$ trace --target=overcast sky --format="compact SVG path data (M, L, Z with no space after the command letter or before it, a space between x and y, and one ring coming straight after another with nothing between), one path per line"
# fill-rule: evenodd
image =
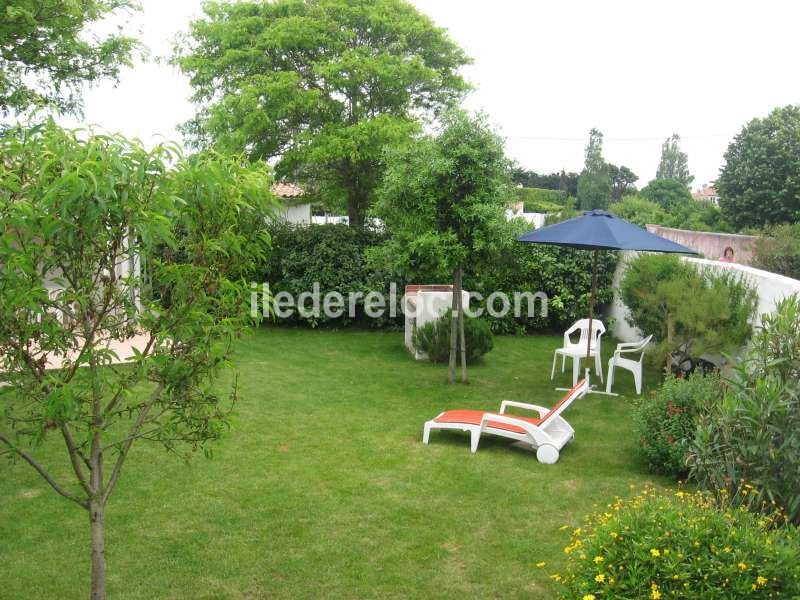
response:
M580 171L589 128L598 127L605 135L604 154L607 161L628 166L640 177L640 187L655 175L662 141L675 131L681 135L696 186L716 178L729 140L751 118L765 115L776 106L800 103L800 80L798 76L800 3L787 1L725 2L672 0L668 2L641 1L413 0L419 9L448 31L475 61L464 72L476 89L467 99L467 107L485 111L507 141L507 154L524 166L540 172L567 170ZM125 71L118 87L106 83L85 93L85 122L138 137L149 144L159 137L180 140L174 126L193 115L187 81L171 66L149 62ZM138 35L154 56L167 54L176 32L184 30L190 18L200 14L201 0L141 0L143 13L134 17L127 30Z

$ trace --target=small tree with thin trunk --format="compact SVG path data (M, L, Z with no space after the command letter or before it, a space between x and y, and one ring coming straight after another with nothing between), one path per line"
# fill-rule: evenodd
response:
M401 150L391 151L387 157L387 170L380 191L376 212L384 221L392 238L373 259L391 264L395 270L407 275L431 280L451 274L453 283L453 294L450 345L449 380L452 384L456 378L457 348L461 347L460 358L463 382L467 381L462 298L463 270L474 268L481 264L503 240L505 230L504 207L510 196L508 185L509 164L504 154L503 142L491 128L483 116L471 117L463 111L454 111L444 115L442 128L436 137L427 137Z
M0 449L11 458L26 461L59 494L87 511L91 530L92 598L105 598L104 514L134 443L147 440L186 453L200 449L223 433L236 386L222 397L214 377L226 366L234 339L249 322L247 274L256 261L264 258L268 244L261 227L270 204L268 168L210 155L182 159L164 145L149 152L123 138L94 135L80 136L51 124L31 129L13 129L1 140L0 201L0 375L9 384L0 395ZM64 440L64 461L74 477L69 481L59 478L37 458L39 444L53 435ZM133 359L120 363L114 348L135 338Z

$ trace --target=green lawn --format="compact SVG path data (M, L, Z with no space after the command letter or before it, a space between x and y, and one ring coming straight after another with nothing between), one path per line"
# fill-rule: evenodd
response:
M553 597L549 576L561 567L568 535L558 527L579 524L587 511L652 479L637 456L627 398L596 395L577 401L564 415L578 432L556 465L539 465L533 453L511 448L507 441L483 438L478 453L470 455L467 434L433 431L428 447L421 443L422 423L449 407L496 409L503 398L549 405L559 398L549 378L552 351L560 336L500 337L483 363L471 368L471 385L446 386L446 367L413 361L405 352L400 333L263 329L243 340L237 353L242 399L230 432L214 448L214 459L197 458L187 464L155 446L135 445L109 507L107 518L108 585L110 598L370 598ZM27 465L0 463L0 598L81 598L89 592L88 518L83 511L55 494ZM40 453L66 479L68 466L55 435ZM620 370L617 391L632 392L632 377ZM569 383L570 365L558 383Z

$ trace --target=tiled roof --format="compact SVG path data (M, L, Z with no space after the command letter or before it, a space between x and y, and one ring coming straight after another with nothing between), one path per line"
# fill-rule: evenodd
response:
M284 182L276 182L271 187L271 191L273 195L283 198L291 199L303 196L304 190L296 184Z

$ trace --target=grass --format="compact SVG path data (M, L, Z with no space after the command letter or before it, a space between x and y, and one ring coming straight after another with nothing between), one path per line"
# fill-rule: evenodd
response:
M596 395L578 401L565 414L578 433L555 466L539 464L532 453L509 447L507 441L484 438L477 454L470 454L468 436L454 432L433 432L428 447L421 443L422 423L446 408L496 408L502 398L550 404L559 398L549 378L551 356L560 339L552 336L500 337L483 363L470 369L471 384L447 386L445 367L414 361L403 351L401 333L263 329L241 341L237 356L242 398L230 432L214 448L213 460L198 457L188 464L152 445L136 445L108 507L106 540L109 597L120 599L183 598L369 598L552 597L556 593L548 576L561 568L568 532L559 531L560 525L578 526L586 512L652 479L637 456L627 398ZM80 598L89 592L88 518L85 512L55 494L26 464L0 464L0 596L11 598ZM68 467L55 435L38 453L66 479ZM632 377L620 370L617 391L632 392ZM570 367L557 383L569 384Z

